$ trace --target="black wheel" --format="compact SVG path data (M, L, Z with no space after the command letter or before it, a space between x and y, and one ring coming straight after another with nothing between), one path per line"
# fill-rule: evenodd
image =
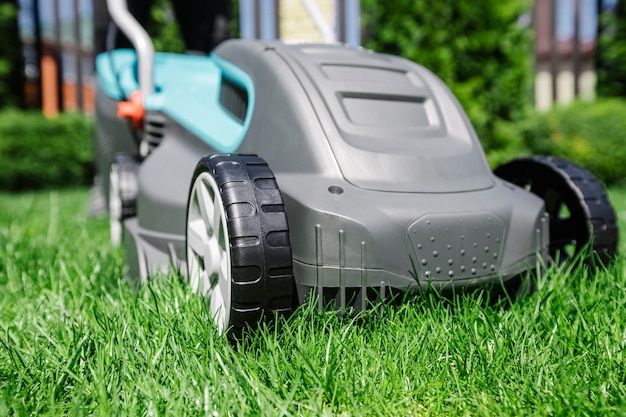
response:
M110 167L108 200L111 242L115 247L121 243L123 231L123 220L136 216L136 199L138 190L137 173L140 164L140 160L138 156L121 153L115 155Z
M276 314L287 315L293 310L292 302L295 289L292 267L292 258L287 219L284 204L273 173L262 159L253 155L228 155L217 154L204 157L198 164L193 175L187 207L186 236L188 278L192 289L205 296L211 314L220 332L228 331L232 334L238 334L247 326L254 327L262 320L273 319Z
M498 167L494 172L498 177L527 189L544 200L550 223L550 254L554 260L561 261L575 256L589 246L597 256L593 257L604 263L609 261L617 254L618 234L615 212L608 199L605 187L588 171L573 163L562 158L547 156L535 156L513 160Z

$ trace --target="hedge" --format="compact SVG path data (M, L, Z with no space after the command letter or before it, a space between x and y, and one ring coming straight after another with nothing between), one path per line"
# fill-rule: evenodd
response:
M0 113L0 189L14 191L34 189L88 185L92 180L93 170L92 119L79 114L64 114L56 118L48 119L38 112L23 112L16 110L5 110Z
M515 127L525 148L525 152L535 154L557 155L574 161L592 172L607 185L612 185L626 178L626 99L600 99L592 103L578 102L566 107L557 107L548 113L537 113L521 122Z

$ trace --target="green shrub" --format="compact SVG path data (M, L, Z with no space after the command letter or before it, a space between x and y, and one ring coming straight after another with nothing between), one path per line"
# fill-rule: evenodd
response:
M594 173L600 180L609 186L626 177L626 116L626 100L616 99L602 99L592 103L579 102L567 107L558 107L547 113L537 113L518 125L520 136L529 152L535 154L558 155L574 161Z
M20 112L16 110L0 111L0 189L16 191L30 189L85 185L89 183L93 174L92 163L92 122L90 118L77 114L65 114L53 119L47 119L38 112Z
M507 162L516 157L530 154L528 147L524 140L520 131L527 121L526 120L515 122L510 122L499 120L495 122L493 126L490 146L485 146L488 161L492 168L494 168L503 163Z
M170 2L165 0L157 0L152 7L151 12L151 19L148 23L148 29L154 44L155 50L168 52L183 53L185 48L180 31L175 19L172 7Z
M626 97L626 2L620 0L613 11L607 11L600 15L600 31L598 39L598 44L595 59L596 70L598 78L597 91L599 96L610 97Z
M150 20L147 26L148 31L150 34L154 44L155 50L165 52L184 53L185 47L172 7L172 1L168 0L156 0L153 5L151 11ZM239 38L239 0L231 0L231 12L229 26L231 38Z
M22 48L19 35L18 22L18 13L19 9L17 0L4 0L0 2L0 38L3 42L0 42L0 108L4 108L10 106L19 106L23 104L23 88L24 84L23 71Z

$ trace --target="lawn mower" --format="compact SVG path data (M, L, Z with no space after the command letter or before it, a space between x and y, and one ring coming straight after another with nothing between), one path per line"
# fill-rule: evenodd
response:
M96 142L97 163L108 199L112 243L124 245L129 276L141 284L160 271L176 268L204 298L219 330L239 329L289 312L312 296L321 307L333 302L337 309L361 311L391 291L417 291L427 288L465 288L492 282L505 282L538 271L538 266L575 255L589 246L598 259L607 260L617 252L616 217L603 186L585 169L557 157L536 156L516 159L491 171L478 139L463 109L442 81L424 67L402 58L347 45L232 39L221 44L208 56L155 53L148 35L127 11L123 0L108 0L112 17L134 45L134 49L112 50L97 56Z

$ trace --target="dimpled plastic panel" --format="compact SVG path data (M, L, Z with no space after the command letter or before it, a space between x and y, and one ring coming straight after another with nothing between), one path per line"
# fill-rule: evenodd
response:
M410 225L408 231L414 254L413 261L419 279L431 280L436 281L469 279L497 273L499 269L502 250L506 229L504 222L499 217L487 212L428 214L420 218Z

